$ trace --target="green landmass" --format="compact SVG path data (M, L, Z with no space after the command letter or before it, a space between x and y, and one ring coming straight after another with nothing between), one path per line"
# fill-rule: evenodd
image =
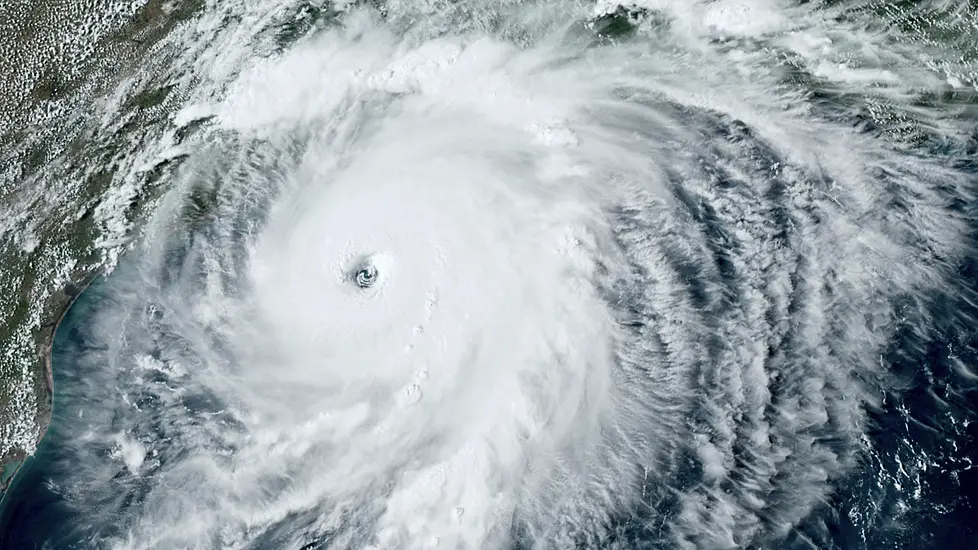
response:
M11 0L0 14L0 165L0 355L0 494L24 459L34 451L50 420L52 387L49 349L60 319L77 295L124 251L186 157L176 154L146 169L135 170L130 157L153 143L187 93L166 69L174 53L161 45L176 28L191 23L204 7L204 0ZM978 118L978 5L972 0L963 3L878 0L815 2L841 19L869 14L877 19L881 29L922 53L922 60L949 80L946 90L923 90L911 106L865 102L866 115L883 133L912 144L926 138L926 131L916 124L911 109L944 109L949 117ZM282 49L337 22L340 13L326 0L303 0L276 15L265 38L268 50ZM599 45L637 38L642 29L664 24L653 11L626 6L582 24L579 30ZM782 62L786 82L811 88L814 98L846 105L866 100L830 88L787 58ZM185 215L202 219L213 213L215 189L191 189ZM126 97L110 120L105 120L97 102L121 89ZM208 123L202 118L175 131L178 144ZM117 211L124 230L106 225L105 211ZM132 192L118 197L112 193L125 187Z
M50 348L57 325L76 296L123 249L156 198L161 195L164 181L181 159L172 158L134 175L126 163L128 153L154 134L152 127L167 124L167 103L177 95L166 74L139 74L130 100L123 105L116 121L102 122L96 103L144 68L146 55L165 56L156 46L173 29L192 18L203 5L202 0L156 0L76 2L72 0L38 0L12 3L0 12L0 82L6 83L0 91L0 266L0 464L0 495L24 459L33 453L50 420L52 397ZM98 210L115 206L106 203L113 189L119 189L127 177L133 192L121 207L124 238L112 241Z

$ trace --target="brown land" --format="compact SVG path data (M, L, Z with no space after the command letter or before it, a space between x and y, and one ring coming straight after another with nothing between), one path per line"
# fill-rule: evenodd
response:
M37 441L38 445L44 436L50 423L53 411L53 364L52 359L53 343L58 329L71 307L84 290L103 272L99 269L94 271L76 274L78 283L70 283L52 298L56 306L55 319L52 323L42 327L39 337L39 344L43 350L41 359L44 384L37 417L40 429ZM7 478L5 483L0 484L0 499L10 484L16 477L22 464L27 457L26 453L20 449L15 449L0 459L0 473L11 463L20 462L15 472Z
M112 142L128 143L146 131L142 124L157 124L161 116L148 114L163 101L169 90L163 83L139 92L127 108L135 116L122 135L98 136L110 145L91 143L90 136L100 132L86 117L93 100L114 89L122 79L145 67L145 54L182 21L192 18L203 4L201 0L144 0L129 20L120 22L107 18L114 0L0 0L0 93L0 291L0 351L6 351L0 361L0 473L7 465L25 460L31 450L17 447L14 431L23 443L25 429L42 439L52 416L53 384L51 349L55 332L78 295L102 272L103 252L94 247L101 230L91 214L113 181L115 155L124 153L113 148ZM59 265L75 260L80 267L62 289L53 289ZM129 213L135 227L147 213L143 206L152 198L148 193L135 198ZM27 383L35 395L36 406L26 406L12 397ZM62 180L91 172L77 193L67 193ZM32 233L38 244L25 248L21 238ZM42 310L40 327L31 311ZM22 375L24 363L31 365L28 379ZM25 341L24 326L29 323L30 341ZM159 194L165 186L158 181L153 191ZM84 171L85 166L101 167L101 171ZM6 227L5 220L21 220Z

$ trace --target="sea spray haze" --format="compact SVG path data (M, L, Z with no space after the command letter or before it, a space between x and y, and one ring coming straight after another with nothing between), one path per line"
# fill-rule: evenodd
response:
M943 50L925 27L910 38L883 4L758 2L650 2L626 9L570 2L395 2L384 4L220 3L167 37L183 47L173 85L183 99L167 120L175 137L167 154L181 161L138 245L107 280L88 291L68 321L55 361L57 409L34 493L26 489L9 504L47 502L11 539L57 548L771 548L926 544L933 532L915 531L930 491L891 493L911 468L961 469L973 414L964 406L974 383L975 140L973 51L966 29L975 13L947 8ZM879 429L892 404L911 391L940 394L946 418L930 421L959 452L938 445L917 464L887 470L906 453ZM916 375L946 365L942 380L921 389ZM858 494L868 478L880 490Z

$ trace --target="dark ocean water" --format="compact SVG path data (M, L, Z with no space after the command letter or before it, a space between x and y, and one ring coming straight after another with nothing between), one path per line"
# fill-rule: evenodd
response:
M629 153L620 180L644 182L651 169L646 164L650 156L662 167L662 189L668 190L677 215L661 215L643 193L627 196L635 201L601 211L622 250L628 276L601 290L618 299L608 310L625 314L614 318L643 337L650 334L672 344L676 333L643 329L650 326L688 323L675 350L657 355L653 345L643 349L645 365L684 369L674 377L704 382L696 387L701 395L714 391L724 396L696 395L689 402L716 406L700 418L681 418L665 432L652 430L630 441L659 440L679 457L657 477L647 469L661 457L650 450L642 457L646 475L640 507L624 511L588 532L568 530L577 536L576 549L671 549L679 546L678 540L712 541L701 533L712 528L707 519L724 518L724 505L744 507L729 514L744 521L729 530L752 541L749 548L822 549L978 549L978 394L978 227L972 229L967 241L947 248L965 252L948 269L916 270L945 277L938 281L906 282L905 271L894 265L893 285L886 285L886 255L865 259L866 272L882 271L880 287L897 289L877 302L872 283L860 288L862 273L836 265L832 253L850 254L844 261L860 263L859 250L873 250L873 246L846 248L849 224L869 232L897 231L920 210L929 222L931 212L957 216L956 220L978 220L978 205L965 203L978 182L978 167L973 160L952 160L975 156L974 146L964 152L959 144L942 151L942 135L930 142L922 137L915 152L890 143L874 148L887 130L833 94L793 88L808 85L787 70L787 86L811 104L810 112L798 114L789 136L819 138L817 169L777 153L779 144L772 143L770 127L756 129L722 109L739 110L739 100L713 107L657 97L660 73L669 70L670 63L635 65L650 82L648 98L637 92L632 104L631 89L624 85L603 96L613 106L598 116L577 120L583 134L608 137L606 143L625 144L591 156L580 154L582 166L624 152ZM313 504L296 505L298 512L276 499L304 481L321 482L316 471L317 444L328 450L347 442L324 429L308 447L292 433L293 426L279 418L277 438L298 449L281 471L248 471L249 451L266 452L259 443L252 447L248 410L230 412L232 400L258 396L269 401L261 384L258 392L230 376L225 380L204 367L233 365L243 356L257 364L248 347L226 334L248 333L253 326L232 316L199 322L194 305L223 306L239 297L242 288L266 294L295 310L305 308L308 289L326 285L323 279L290 279L292 272L273 280L298 286L299 304L287 301L291 296L273 284L255 289L236 284L247 276L250 258L245 251L266 228L258 221L279 198L274 186L297 170L298 158L312 150L314 158L365 156L364 164L378 165L390 161L384 153L372 158L362 151L401 152L400 134L390 143L382 141L388 135L375 130L387 121L421 143L417 150L403 146L410 161L401 168L409 175L417 163L424 178L445 170L441 155L444 148L462 159L459 180L490 165L517 181L536 181L533 162L519 147L509 150L512 133L498 129L506 124L485 124L493 110L466 112L467 106L444 110L444 119L432 122L425 116L410 118L410 93L380 78L391 89L336 93L341 99L321 113L319 103L299 94L293 98L296 112L271 110L269 126L292 124L293 114L301 131L251 135L251 110L261 111L246 101L230 115L230 129L218 128L210 134L205 118L187 124L204 136L201 148L184 150L190 168L173 176L173 188L186 187L185 203L174 208L178 221L126 256L111 275L92 284L73 305L58 330L53 345L54 393L52 422L37 451L21 468L0 505L0 550L136 548L179 548L173 542L154 542L199 516L222 502L184 502L196 498L248 500L239 508L232 506L213 515L215 525L196 526L208 548L276 549L281 548L330 548L330 531L318 523L335 494L326 489L313 495ZM374 215L395 203L391 213L400 214L400 203L408 203L406 211L437 217L442 202L421 200L373 179L368 170L362 188L375 184L375 194L340 196L351 200L350 213L327 209L340 220L326 228L358 234L373 229L360 221L368 217L388 233L411 233L417 223L407 215ZM730 328L746 322L736 312L750 310L757 299L768 301L758 332L785 349L768 348L762 372L734 372L736 381L764 379L763 422L774 424L783 410L807 428L787 435L781 428L794 425L791 419L773 428L742 427L739 422L754 411L736 390L727 397L723 369L748 369L752 355L745 360L734 352L753 353L751 336ZM867 146L861 159L879 163L878 180L864 181L862 171L839 168L842 192L861 200L867 195L882 201L878 209L894 208L891 216L842 204L824 190L835 192L837 182L825 174L834 162L833 134L818 134L817 129L836 133L854 147ZM354 34L349 44L337 39L299 56L298 70L287 64L281 75L270 69L271 85L249 84L240 95L261 97L262 90L282 86L281 79L301 80L296 76L349 54L359 64L359 47L370 54L373 44ZM686 436L710 432L720 450L727 432L734 433L717 486L743 490L744 498L698 508L696 499L710 492L708 470L719 463L699 455ZM381 482L351 485L368 511L335 529L347 538L333 545L337 548L362 548L371 540L376 508L391 504ZM583 55L563 57L530 69L515 63L501 78L500 90L530 82L550 69L563 78L576 69L574 84L594 80ZM685 53L677 56L674 79L662 78L677 90L695 90L705 82L714 86L749 89L755 76L778 74L780 70L749 72L757 68L745 62L743 82L729 82L712 74L689 81L683 73L696 71L696 61L686 67ZM957 235L956 226L945 233L938 227L912 228L891 240L911 251L894 258L951 258L929 248L943 235ZM832 400L862 400L857 388L882 388L877 402L867 399L867 428L849 426L848 408ZM467 294L453 286L455 275L426 280L399 292L412 299L427 295L426 283L458 292L463 303L477 301L479 293ZM431 224L437 234L461 233L476 240L492 233L449 216ZM509 529L514 549L539 548L529 527L515 513ZM870 341L861 350L851 334L891 334L887 332L849 330L852 325L895 328L891 339L881 347ZM217 480L201 479L195 458L209 466L225 464L239 468L243 476ZM622 406L620 427L650 411L701 411L654 403L646 408ZM879 348L880 374L858 369L866 365L854 364L851 373L838 372L851 364L845 361ZM355 337L375 337L378 348L389 342L371 332L379 318L373 311L357 319ZM780 524L795 513L812 495L823 496L801 521L787 525ZM236 532L265 506L288 510L284 518L273 514L247 525L255 531ZM682 524L682 506L704 512L706 527ZM459 254L458 271L472 274L481 258ZM427 250L398 242L402 259L422 258ZM343 171L325 162L301 167L319 175ZM520 112L513 116L515 126L537 128L537 119ZM665 286L676 280L671 292L643 294L652 279ZM382 475L397 475L403 463L393 460L382 462ZM611 46L600 52L611 60L643 59L642 55L619 56ZM412 272L419 280L441 266L431 261ZM928 201L925 191L948 188L946 200ZM550 267L529 254L520 257L513 251L512 256L542 269ZM327 83L311 80L309 98L325 92ZM815 406L805 407L798 388L810 388ZM327 304L344 308L349 294L337 298L326 293ZM936 174L954 174L970 181L935 182ZM253 481L254 493L229 486L242 479ZM494 341L492 330L486 328L472 346ZM542 285L504 289L518 295L549 286ZM649 233L661 231L667 244L650 244ZM442 135L456 136L464 143L455 151ZM395 55L379 46L380 67ZM808 452L823 454L813 460L787 458ZM838 304L851 296L865 297L867 303ZM843 463L854 453L858 465L846 472ZM482 44L491 55L518 55ZM284 231L302 237L309 223ZM774 463L768 478L752 469ZM255 408L274 415L291 406ZM323 367L313 353L301 363ZM479 108L495 103L474 93ZM491 418L498 413L492 405L478 411ZM429 68L443 61L436 46ZM820 482L828 480L833 490L822 495ZM559 123L547 135L560 142ZM770 93L771 101L792 102L777 93ZM831 215L852 216L835 226ZM152 369L136 364L143 360L159 362ZM420 435L437 441L437 432L419 431ZM758 231L760 239L741 230L745 225ZM636 383L637 390L613 395L633 395L648 387ZM808 342L811 325L823 331ZM487 163L482 146L498 157ZM477 184L464 190L481 197L477 178ZM337 120L337 127L326 130L324 120ZM559 315L539 318L560 325ZM685 540L672 531L688 527ZM798 471L808 465L825 470L812 472ZM347 331L346 318L332 323ZM319 371L301 383L318 382ZM222 280L214 292L209 277ZM181 363L191 375L171 369ZM374 396L366 391L360 396L365 403ZM807 254L822 254L808 265ZM146 527L159 517L169 522ZM547 515L529 515L544 524ZM751 39L740 44L750 54ZM771 540L766 533L788 532ZM276 389L297 390L285 382ZM637 79L625 81L642 91ZM244 128L232 125L239 114ZM423 145L432 143L441 146L428 151ZM770 252L769 263L756 258ZM471 380L459 375L459 387ZM476 219L481 212L475 209L467 214ZM503 208L500 220L513 213ZM564 64L572 68L566 73L558 72ZM437 94L431 104L445 103ZM586 105L590 99L585 93L579 100ZM558 217L554 225L561 228L565 221ZM512 362L527 358L514 353ZM297 276L306 274L297 262ZM301 247L298 256L312 254ZM335 378L345 380L338 367ZM802 494L794 498L795 483ZM383 317L378 322L401 322ZM840 129L857 128L851 135ZM809 134L806 123L817 127ZM446 340L457 333L443 332ZM328 241L319 235L312 242ZM481 285L495 282L488 276ZM752 539L756 520L758 536ZM337 252L327 247L323 255ZM562 299L576 294L554 295Z
M67 496L58 491L58 480L72 476L71 455L65 452L64 440L73 436L63 432L63 414L77 414L85 409L85 403L73 399L72 386L83 373L76 362L86 342L83 328L87 318L97 306L99 295L106 283L99 279L80 297L65 316L56 334L52 350L55 384L54 406L51 424L35 455L23 464L0 504L0 547L29 549L52 548L84 548L86 542L60 530L71 525L73 514L67 503Z
M978 317L978 257L959 266L959 287L934 297L915 297L928 301L933 321L925 334L905 332L897 336L883 360L902 381L902 388L886 396L881 407L871 412L870 453L863 457L859 468L844 480L829 500L773 548L866 549L955 549L978 548L978 407L978 380L965 370L978 371L978 327L970 322ZM69 311L57 333L53 348L55 391L53 421L36 455L23 465L0 507L0 549L9 550L98 548L99 543L70 504L72 497L63 487L86 485L79 478L70 442L83 435L66 432L65 417L97 413L100 392L85 381L87 373L101 367L89 361L105 344L91 329L90 321L113 297L113 277L91 285ZM620 519L613 528L632 548L670 548L655 516L669 511L648 509ZM140 498L140 488L120 466L117 485L100 486L99 491L119 491L117 495L102 495L108 501L133 501ZM249 548L272 550L276 543L258 541ZM97 529L100 533L125 531L122 525ZM306 548L329 548L329 544L312 544ZM113 449L105 448L106 461ZM107 397L112 388L102 388Z

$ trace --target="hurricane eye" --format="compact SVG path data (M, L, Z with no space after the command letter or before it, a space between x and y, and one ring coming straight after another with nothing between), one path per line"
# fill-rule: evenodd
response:
M357 270L354 276L354 281L360 288L368 288L375 284L378 278L378 273L376 267L372 265L366 265Z

